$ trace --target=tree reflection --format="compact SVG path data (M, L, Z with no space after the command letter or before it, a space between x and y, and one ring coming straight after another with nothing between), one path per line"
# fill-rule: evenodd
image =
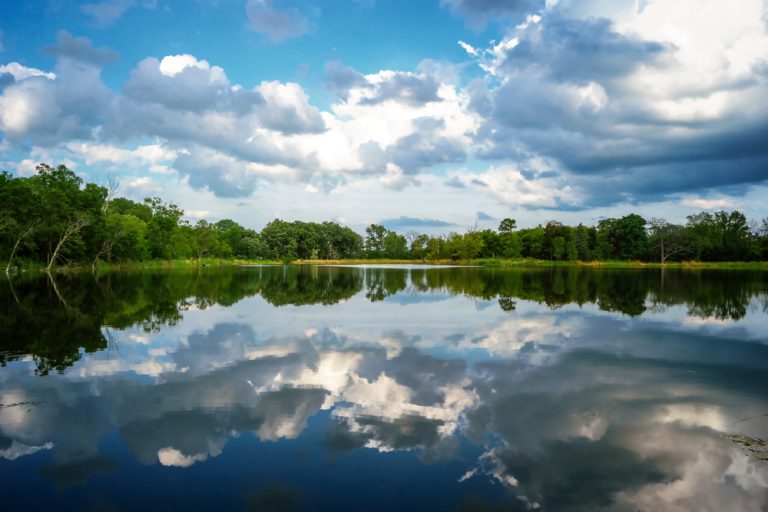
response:
M501 310L513 313L519 300L536 302L554 309L569 304L594 304L601 310L636 316L677 305L687 306L689 316L737 320L744 317L753 298L766 302L768 273L753 271L590 270L580 269L519 269L439 268L431 269L294 266L265 266L252 268L222 268L203 271L150 271L106 274L97 280L90 276L68 275L49 280L29 277L6 281L0 292L0 364L31 355L41 376L53 371L61 372L78 360L82 353L106 349L109 343L105 327L120 329L138 325L147 332L156 332L163 327L177 324L191 306L201 310L217 304L228 306L250 296L259 295L272 306L332 305L351 298L361 292L370 302L383 301L398 294L440 293L497 301Z

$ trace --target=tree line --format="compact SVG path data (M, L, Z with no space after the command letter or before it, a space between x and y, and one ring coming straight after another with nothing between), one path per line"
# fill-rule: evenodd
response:
M401 234L374 223L366 229L364 236L334 222L291 222L275 219L258 232L227 219L212 223L202 219L193 225L183 218L184 212L179 206L156 197L139 202L116 196L120 185L111 180L106 186L87 183L64 165L56 167L40 164L34 177L18 177L6 172L0 173L0 253L7 273L18 263L43 263L49 272L54 266L69 263L86 263L95 268L99 261L130 262L157 259L183 259L211 257L268 260L379 258L428 260L468 260L478 258L531 258L555 261L572 260L633 260L666 262L692 259L706 261L744 261L768 259L768 218L750 223L740 211L703 212L688 216L686 224L677 225L660 218L646 219L636 214L600 220L596 226L568 226L554 220L532 228L517 229L515 219L503 219L497 230L471 228L462 233L429 235L415 231Z

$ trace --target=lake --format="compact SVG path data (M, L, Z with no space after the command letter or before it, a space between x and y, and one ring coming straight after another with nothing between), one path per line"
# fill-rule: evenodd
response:
M21 276L0 282L0 482L4 510L354 510L558 511L581 510L642 511L762 511L768 503L768 396L768 273L735 271L327 267L267 266L114 273L100 276L62 274L54 280Z

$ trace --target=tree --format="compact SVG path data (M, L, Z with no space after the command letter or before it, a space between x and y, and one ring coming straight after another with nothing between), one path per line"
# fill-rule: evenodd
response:
M669 257L686 253L691 249L692 244L690 239L682 226L671 224L662 218L653 218L648 222L649 228L648 230L649 234L648 239L649 245L658 255L660 263L665 263Z
M576 252L576 259L583 261L588 261L592 259L595 236L595 229L586 227L580 224L573 229L573 242Z
M556 260L561 260L565 254L566 246L565 238L561 236L558 236L554 238L552 245L553 248L552 251L553 258Z
M384 238L388 231L385 227L377 224L372 224L366 228L365 245L365 250L369 257L375 258L377 257L381 257L384 251Z
M513 232L516 228L516 220L509 218L504 218L500 223L498 230L501 233L508 234Z
M407 241L405 237L393 231L387 231L382 241L384 257L394 259L400 259L405 257L407 252Z
M427 253L427 245L429 241L429 236L425 234L421 234L415 231L410 231L408 234L410 245L411 256L414 258L424 260Z
M13 260L19 247L23 242L31 237L37 224L36 220L31 220L26 223L19 225L14 219L5 218L2 226L0 226L0 232L5 231L11 234L14 241L12 248L5 270L6 275L10 275L10 271Z
M145 205L150 208L152 215L148 223L147 239L150 255L155 258L170 258L173 254L173 248L171 242L174 236L175 232L179 226L179 222L184 213L178 206L172 203L165 203L158 196L153 198L148 198L144 200Z
M147 257L146 237L147 233L147 224L142 219L130 214L110 213L105 218L105 222L107 235L106 238L112 241L111 246L105 255L109 259L140 261ZM114 210L113 206L110 210Z
M575 241L572 239L567 242L566 250L567 252L567 259L571 261L578 260L578 252Z
M46 272L50 273L52 266L57 260L63 247L75 237L88 223L84 216L80 215L74 215L64 226L59 235L58 240L46 267Z
M506 258L517 258L521 257L523 245L521 237L519 233L503 233L500 235L502 250L502 256Z
M197 257L199 265L203 256L208 254L215 250L219 241L217 231L215 227L204 220L199 220L193 229L193 234L192 245Z
M647 233L645 229L646 221L640 216L636 214L630 214L618 219L605 219L598 222L599 246L600 258L614 258L622 260L639 260L644 258L647 253Z

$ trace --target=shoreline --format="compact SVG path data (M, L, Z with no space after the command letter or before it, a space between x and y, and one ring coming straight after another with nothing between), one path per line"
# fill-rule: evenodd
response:
M431 267L467 267L500 269L519 268L567 268L590 269L655 269L710 270L768 270L768 261L734 262L715 262L689 261L660 263L654 262L601 260L597 261L554 261L530 259L481 259L465 260L373 259L303 260L282 261L276 260L250 260L205 258L201 260L152 260L148 261L115 263L100 262L95 269L96 273L144 270L163 270L220 267L239 267L273 265L350 266L377 265L396 266L415 265ZM87 264L75 264L55 267L54 272L59 274L93 272L92 266ZM11 273L45 274L44 264L27 264L16 267L16 271Z

